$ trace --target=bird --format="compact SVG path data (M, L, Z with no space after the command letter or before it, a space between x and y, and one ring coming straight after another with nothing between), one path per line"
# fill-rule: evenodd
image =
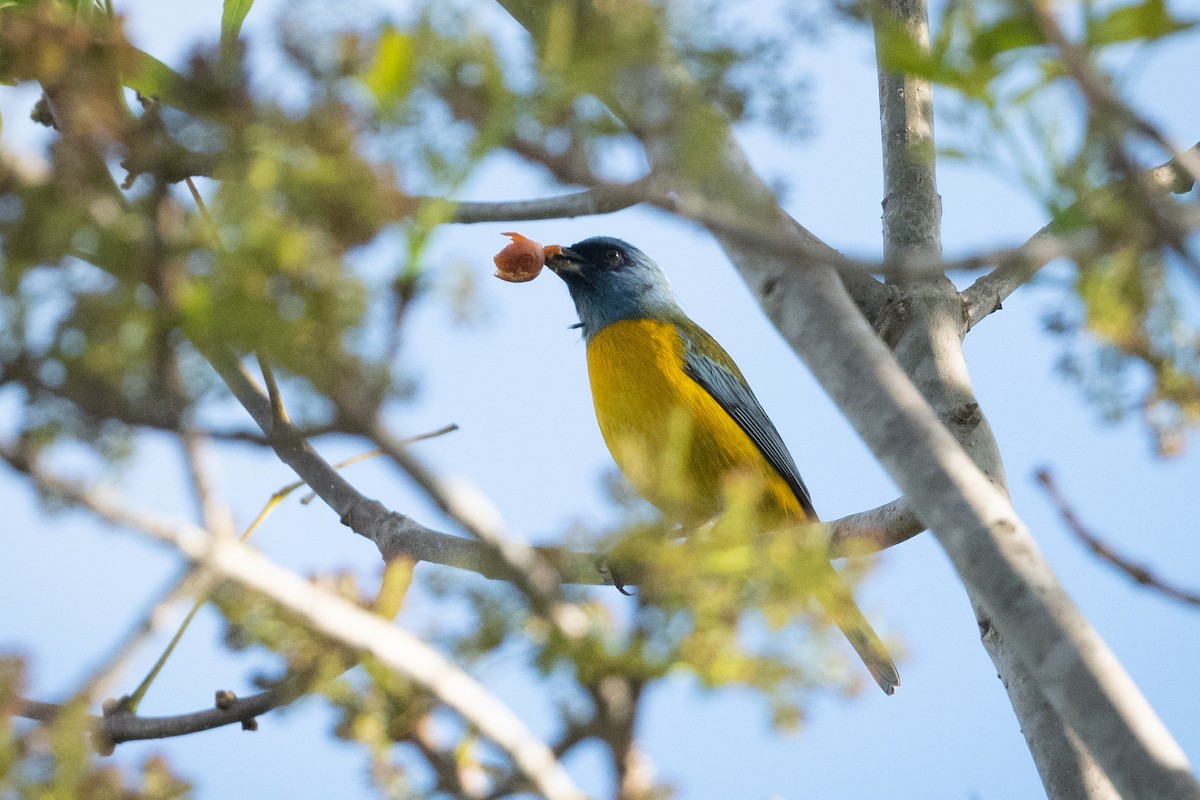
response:
M634 489L669 519L685 526L699 526L720 516L724 483L734 474L755 476L762 489L759 520L783 527L818 521L811 497L784 442L736 364L724 349L680 308L663 269L638 248L616 237L599 236L547 251L546 266L564 281L577 311L586 347L587 368L598 426L611 455ZM844 634L882 690L891 696L901 681L889 653L853 599L849 586L823 555L812 593ZM682 423L690 433L685 455L668 466L680 474L662 481L663 464L655 462L655 455L668 453Z

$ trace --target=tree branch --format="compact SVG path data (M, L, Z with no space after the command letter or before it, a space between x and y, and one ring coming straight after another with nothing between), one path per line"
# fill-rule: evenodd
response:
M828 524L831 556L838 557L864 555L878 552L912 538L926 529L910 508L906 500L901 497L879 507L847 516Z
M962 299L947 278L899 272L888 279L902 289L904 312L884 335L893 338L896 359L969 458L1002 493L1008 490L997 442L977 400L962 347L962 339L970 328L962 313ZM938 256L941 252L941 199L936 190L933 123L932 86L925 78L889 72L879 60L881 121L885 174L884 249L887 256L910 253ZM1008 622L995 623L986 592L966 578L965 587L980 627L984 646L995 665L1049 797L1053 800L1101 800L1090 792L1110 784L1088 753L1072 737L1052 735L1069 729L1053 705L1043 699L1039 682L1018 649L1007 646ZM884 35L908 35L918 49L929 51L928 13L924 0L878 0L874 18L878 60ZM1046 567L1042 576L1054 580Z
M720 229L731 237L747 239L762 247L778 248L781 255L787 255L802 261L819 261L836 266L850 294L869 319L876 319L889 304L889 292L881 283L871 277L869 269L855 268L855 264L779 208L772 193L764 186L762 200L770 213L765 219L719 192L697 191L675 171L657 172L651 157L651 174L655 176L655 186L648 185L645 202L703 225L711 230ZM559 180L570 183L595 184L597 179L590 172L580 168L575 159L565 158L549 152L534 142L515 140L508 147L527 159L543 165ZM529 30L537 24L545 0L499 0L500 4ZM697 89L679 65L675 64L675 76L687 84L686 91L695 94ZM780 238L775 216L787 219L788 235ZM731 140L726 143L726 152L736 152L738 160L744 161L744 155ZM640 76L630 75L628 85L630 91L639 91ZM603 99L612 109L622 105L610 96ZM612 94L612 87L597 87L599 95ZM635 119L629 126L634 132L645 125ZM711 176L710 182L720 185L720 176Z
M45 490L70 503L85 508L111 524L139 531L177 550L190 561L266 597L306 621L310 629L357 652L368 654L393 672L419 685L505 751L539 793L552 800L580 800L582 796L548 746L533 736L517 716L466 673L420 639L392 625L388 620L304 579L230 537L214 537L197 528L127 508L108 493L79 487L77 483L52 477L33 464L15 457L10 463L23 463L23 471ZM29 711L42 714L47 708L35 704ZM14 454L5 450L5 459Z
M1068 530L1073 534L1098 557L1124 574L1136 583L1184 604L1200 607L1200 592L1180 588L1160 578L1150 569L1120 554L1089 530L1076 513L1059 488L1048 470L1041 469L1036 472L1035 477L1058 512Z
M441 480L380 424L377 415L362 404L344 395L334 399L343 415L355 422L370 440L414 481L417 485L440 509L494 554L505 567L509 578L528 598L534 611L555 626L568 642L579 639L587 629L587 620L577 607L564 601L561 588L562 576L550 560L543 558L537 549L516 541L504 528L499 511L493 507L484 493L462 482L452 483Z
M1047 263L1061 257L1078 258L1102 254L1118 246L1120 242L1102 242L1097 232L1091 229L1075 232L1063 238L1052 233L1057 223L1053 221L1042 228L1020 247L1000 256L996 269L978 279L961 294L968 328L1002 307L1002 302L1018 288L1028 282ZM1180 155L1141 174L1151 185L1176 194L1185 194L1193 188L1195 181ZM1186 212L1180 223L1194 230L1200 225L1200 217ZM1190 158L1200 158L1200 141L1184 152ZM1060 219L1077 210L1074 204L1060 215Z
M977 614L981 640L1002 678L1011 704L1020 723L1022 734L1028 743L1038 773L1042 781L1048 800L1120 800L1120 796L1109 778L1092 757L1081 740L1045 698L1032 673L1023 666L1018 653L985 614Z
M418 203L432 202L452 204L453 211L449 222L464 224L507 221L525 221L568 218L611 213L645 202L645 191L652 179L648 177L629 184L599 184L585 190L536 199L493 202L449 201L438 198L415 198Z
M1129 797L1199 798L1200 790L1179 747L1114 656L1063 591L1007 498L994 486L946 429L865 322L830 271L815 268L798 271L801 280L786 292L764 290L765 284L790 267L762 254L731 249L731 256L789 343L797 350L903 491L919 518L931 527L964 582L980 600L1053 708L1076 733L1120 790Z
M238 698L221 706L183 714L166 716L142 716L126 712L91 717L93 728L103 743L114 745L129 741L144 740L184 736L233 724L244 724L278 707L288 704L304 694L306 686L294 685L287 678L274 689L243 698ZM52 722L64 706L22 698L18 703L15 714L45 723Z

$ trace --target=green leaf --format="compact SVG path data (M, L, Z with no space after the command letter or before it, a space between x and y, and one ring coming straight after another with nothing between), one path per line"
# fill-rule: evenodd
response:
M1106 16L1090 23L1088 27L1088 42L1094 46L1133 41L1151 41L1195 27L1197 20L1179 20L1172 16L1165 4L1165 0L1145 0L1139 4L1117 8Z
M408 94L414 79L414 45L411 37L389 27L383 31L379 39L374 62L362 80L382 108L392 108Z
M973 38L969 47L969 54L973 59L988 61L1002 53L1022 48L1042 45L1046 42L1033 14L1021 14L1004 18L992 26L981 29Z
M199 101L200 94L189 89L190 81L153 56L140 49L135 49L136 68L133 72L123 76L124 85L146 97L154 98L166 105L203 117L207 109Z
M956 86L962 82L963 77L962 73L940 59L923 50L903 27L894 21L885 19L881 21L882 34L877 39L881 62L892 72L907 74L926 78L937 83Z
M956 161L970 161L973 156L970 152L963 148L951 147L940 147L937 151L938 158Z
M221 27L221 49L225 51L236 43L244 20L251 8L254 0L224 0Z

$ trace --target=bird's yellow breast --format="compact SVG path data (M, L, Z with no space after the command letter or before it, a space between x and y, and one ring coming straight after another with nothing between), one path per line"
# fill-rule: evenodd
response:
M728 481L735 478L746 480L761 490L763 511L781 520L804 518L795 495L738 424L705 389L684 372L684 343L673 323L637 319L608 325L590 340L587 350L587 363L597 419L603 437L615 461L639 493L669 516L690 524L702 523L719 513Z

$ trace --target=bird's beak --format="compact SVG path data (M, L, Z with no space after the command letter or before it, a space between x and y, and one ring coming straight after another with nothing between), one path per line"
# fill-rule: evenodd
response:
M580 274L582 268L583 260L580 255L569 248L555 245L550 245L545 248L546 258L546 264L555 274L564 279L568 275Z

